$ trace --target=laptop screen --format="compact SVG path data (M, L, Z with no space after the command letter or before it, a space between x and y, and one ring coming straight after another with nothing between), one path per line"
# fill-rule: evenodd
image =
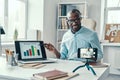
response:
M18 55L18 60L23 60L36 59L46 59L46 54L44 46L44 42L42 41L15 41L15 46L16 52Z

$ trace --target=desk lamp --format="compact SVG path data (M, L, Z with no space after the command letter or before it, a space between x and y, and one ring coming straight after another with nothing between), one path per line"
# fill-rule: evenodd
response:
M2 51L1 42L1 34L5 34L4 30L1 25L0 28L0 56L2 52L1 51Z
M0 34L5 34L5 33L3 29L1 25L0 27Z

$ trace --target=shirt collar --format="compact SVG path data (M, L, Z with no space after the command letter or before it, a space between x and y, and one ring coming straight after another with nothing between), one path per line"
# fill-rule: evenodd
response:
M72 35L75 35L81 33L84 27L82 25L80 30L79 28L79 31L78 31L74 34L71 32L71 28L69 31Z

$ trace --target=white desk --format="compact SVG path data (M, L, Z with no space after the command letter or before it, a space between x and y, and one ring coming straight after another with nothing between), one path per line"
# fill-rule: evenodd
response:
M0 79L2 78L6 78L10 80L30 80L30 77L32 77L32 74L40 72L49 71L47 70L57 69L68 72L72 72L73 69L80 65L81 65L85 64L79 61L72 61L62 60L58 60L58 62L57 63L53 63L45 64L47 65L43 67L38 69L32 69L19 67L17 66L11 67L6 64L6 62L5 58L1 57L0 58ZM75 72L80 74L80 75L76 77L71 79L72 80L104 80L106 78L109 73L109 67L101 68L94 68L95 72L96 72L97 76L94 76L90 70L89 72L85 66L84 68L81 68Z

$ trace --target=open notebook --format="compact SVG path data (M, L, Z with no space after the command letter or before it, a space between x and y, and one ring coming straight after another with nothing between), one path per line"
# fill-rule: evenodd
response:
M56 62L56 60L52 59L47 59L46 54L45 47L44 46L44 42L42 41L15 41L15 48L16 52L18 55L18 62L23 63L35 63L33 62L47 63Z

